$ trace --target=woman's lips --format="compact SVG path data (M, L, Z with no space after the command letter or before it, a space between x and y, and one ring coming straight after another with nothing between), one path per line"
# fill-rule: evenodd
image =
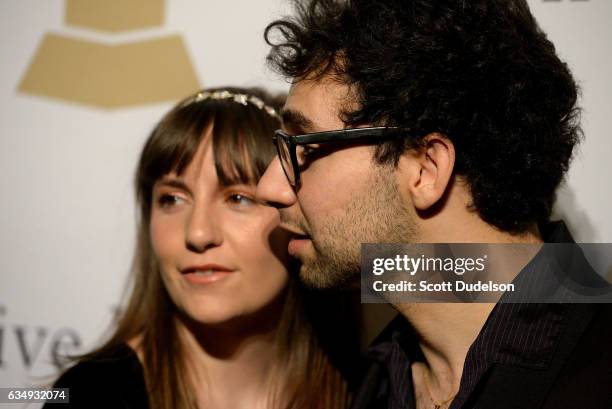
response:
M211 284L222 280L230 276L235 271L226 267L218 265L208 264L207 265L197 266L192 266L181 270L182 276L188 281L193 284Z

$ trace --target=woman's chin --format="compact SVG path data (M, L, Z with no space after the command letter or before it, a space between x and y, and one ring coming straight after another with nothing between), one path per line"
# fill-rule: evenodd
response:
M221 326L229 322L236 320L241 314L237 311L233 309L225 303L201 303L191 308L187 308L183 311L183 315L187 317L190 322L203 326Z

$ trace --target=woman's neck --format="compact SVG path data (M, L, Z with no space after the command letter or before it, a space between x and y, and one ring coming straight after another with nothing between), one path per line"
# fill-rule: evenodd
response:
M257 406L266 407L268 402L270 373L277 358L276 342L276 325L269 325L259 322L255 325L251 325L247 322L236 322L220 325L201 325L177 319L177 333L182 346L189 377L191 378L199 407L216 408L253 408L256 401Z
M204 323L198 322L178 312L176 316L176 333L181 346L188 378L191 382L198 405L202 408L222 408L233 409L270 407L272 371L277 367L280 359L277 346L277 335L281 320L285 298L283 293L260 309L247 315L241 315L219 323ZM276 384L282 380L275 379Z
M180 344L183 361L198 407L203 408L226 408L230 409L253 408L267 408L271 406L270 398L277 399L270 387L273 386L282 392L283 387L277 384L282 380L274 379L275 384L271 384L273 373L281 358L277 346L277 339L281 316L282 298L260 311L250 316L237 318L225 323L214 325L203 325L183 316L179 312L175 317L175 333ZM125 342L135 351L139 360L144 364L143 334L138 334ZM181 357L174 356L170 359L178 363Z

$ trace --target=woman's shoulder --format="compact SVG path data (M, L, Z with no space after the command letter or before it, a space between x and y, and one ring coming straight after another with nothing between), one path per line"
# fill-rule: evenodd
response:
M115 407L130 408L147 408L147 396L142 367L135 352L127 344L119 344L82 360L64 372L54 384L54 388L69 388L70 407L74 408L81 407L99 407L111 405ZM44 408L52 408L52 405L48 404ZM64 403L61 407L66 408Z
M83 359L63 373L56 383L58 385L66 385L65 387L87 383L87 384L102 383L106 384L113 383L123 383L129 380L141 380L143 377L142 367L134 351L127 344L119 344L84 359Z

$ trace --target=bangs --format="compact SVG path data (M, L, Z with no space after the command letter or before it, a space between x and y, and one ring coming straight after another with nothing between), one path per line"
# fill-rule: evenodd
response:
M276 153L272 140L272 135L278 125L273 118L262 121L262 111L254 107L247 108L236 104L236 112L231 112L226 109L222 114L215 117L212 130L214 159L217 175L221 184L225 185L240 184L256 184L264 173L267 166Z
M212 126L212 145L218 181L225 186L236 184L256 184L276 153L272 140L273 131L279 127L279 122L271 116L254 106L241 104L231 101L207 100L177 108L169 113L156 127L143 150L136 182L140 203L150 202L153 184L163 176L174 171L180 176L189 165L206 134Z

